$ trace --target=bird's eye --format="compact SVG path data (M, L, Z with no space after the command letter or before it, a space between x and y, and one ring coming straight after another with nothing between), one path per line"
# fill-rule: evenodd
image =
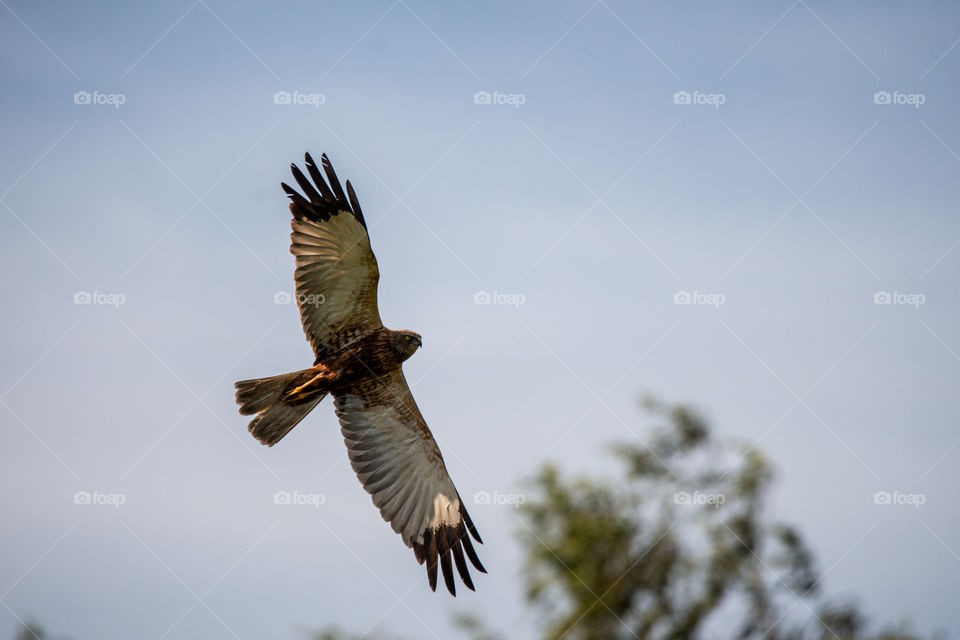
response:
M405 336L406 341L410 341L412 339L411 336L407 335L408 336Z

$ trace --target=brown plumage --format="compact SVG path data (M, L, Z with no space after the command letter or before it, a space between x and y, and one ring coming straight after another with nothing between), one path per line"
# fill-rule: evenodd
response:
M354 189L348 180L345 193L326 155L321 156L323 175L308 153L305 157L309 179L293 164L290 171L306 197L286 184L281 185L291 201L291 251L296 258L295 285L302 326L315 355L314 366L301 371L235 383L241 414L254 416L248 430L262 443L272 447L328 395L332 394L352 467L383 517L413 550L418 563L426 565L430 588L435 590L439 565L449 592L455 596L454 565L467 588L475 589L464 556L480 571L485 573L469 537L482 542L449 476L438 447L417 406L402 373L401 365L423 344L420 336L412 331L393 331L383 327L377 305L378 266Z

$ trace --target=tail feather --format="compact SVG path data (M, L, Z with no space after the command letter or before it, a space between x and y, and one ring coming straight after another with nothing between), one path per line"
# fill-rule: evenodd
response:
M300 371L271 377L235 382L236 398L241 415L256 415L249 424L248 431L260 442L268 446L273 446L295 427L327 394L317 396L306 402L291 404L284 402L281 398L286 387L304 371Z

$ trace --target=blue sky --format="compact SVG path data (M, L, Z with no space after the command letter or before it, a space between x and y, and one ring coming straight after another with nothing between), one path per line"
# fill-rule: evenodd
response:
M294 307L273 302L293 285L287 210L279 184L305 151L329 154L341 178L351 178L366 214L381 269L380 312L388 326L418 330L425 346L404 368L461 493L523 493L522 479L548 458L572 470L607 473L606 443L642 438L652 424L636 408L641 392L699 406L724 437L757 443L779 473L771 513L803 528L815 550L828 593L855 597L870 616L959 634L960 507L958 271L960 7L951 2L559 3L314 3L34 3L4 0L0 9L0 230L5 357L0 365L2 448L0 634L12 635L17 616L38 618L55 632L78 638L290 637L330 624L445 638L454 612L473 611L521 637L532 636L537 618L523 606L511 506L472 505L489 574L463 599L430 593L412 555L381 519L350 470L331 406L325 404L272 450L253 442L233 402L233 381L303 368L311 359ZM274 504L278 490L324 496L318 507ZM922 497L922 506L875 504L875 492ZM480 292L494 294L523 304L475 304ZM84 491L122 505L73 503Z

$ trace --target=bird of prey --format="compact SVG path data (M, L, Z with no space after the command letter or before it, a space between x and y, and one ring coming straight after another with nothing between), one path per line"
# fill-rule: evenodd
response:
M303 329L315 355L314 365L308 369L270 377L236 382L236 400L241 414L255 416L248 425L252 436L269 447L277 443L328 395L332 395L351 465L381 514L426 568L430 587L436 591L438 563L450 594L456 595L453 564L467 588L474 589L464 554L478 571L486 573L470 540L482 541L446 469L441 453L408 387L401 366L423 343L420 335L412 331L394 331L383 327L376 302L379 272L360 205L349 180L344 191L326 154L321 156L322 173L308 152L304 157L309 180L294 163L290 169L304 195L282 182L292 214L291 252L295 257L296 297Z

